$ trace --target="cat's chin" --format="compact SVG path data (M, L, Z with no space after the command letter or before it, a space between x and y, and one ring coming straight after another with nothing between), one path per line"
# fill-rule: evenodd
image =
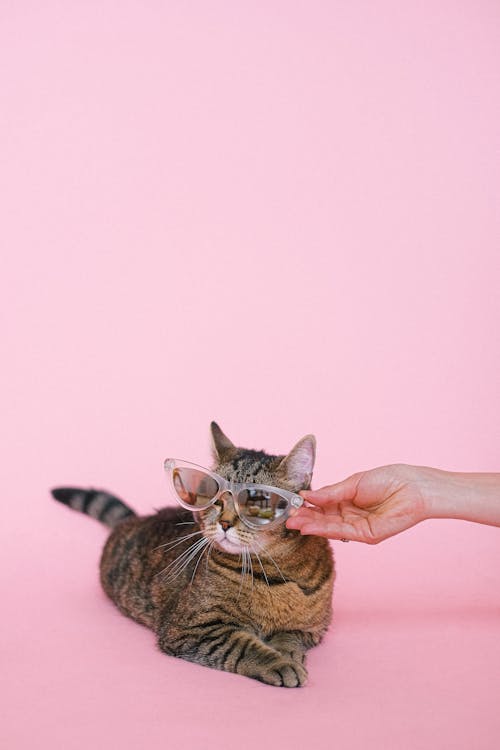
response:
M232 554L240 554L242 549L241 545L233 543L226 538L216 542L216 546L223 551Z

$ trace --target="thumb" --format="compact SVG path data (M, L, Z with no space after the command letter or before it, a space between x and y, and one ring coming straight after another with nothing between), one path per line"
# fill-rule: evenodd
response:
M355 497L359 483L364 473L360 471L337 483L323 487L317 490L304 490L299 493L306 500L314 505L321 507L327 506L332 503L337 503L351 500Z

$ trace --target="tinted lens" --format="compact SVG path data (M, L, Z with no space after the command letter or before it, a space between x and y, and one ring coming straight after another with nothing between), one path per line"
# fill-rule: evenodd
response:
M183 502L194 507L208 507L213 499L219 491L219 486L215 479L201 471L189 468L173 468L173 483L176 493Z
M264 526L280 518L286 516L286 512L288 508L288 501L283 497L271 490L255 489L245 489L240 492L238 496L240 511L243 517L247 519L252 525L259 526Z

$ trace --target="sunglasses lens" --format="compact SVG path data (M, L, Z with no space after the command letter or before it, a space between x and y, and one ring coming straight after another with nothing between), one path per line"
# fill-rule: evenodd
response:
M178 496L183 502L194 507L202 508L208 507L213 499L219 491L219 486L215 479L201 471L189 468L174 468L172 477L173 485Z
M278 494L269 490L255 489L246 489L241 491L238 497L241 514L253 525L258 526L265 526L278 519L285 516L288 508L288 502L285 498Z

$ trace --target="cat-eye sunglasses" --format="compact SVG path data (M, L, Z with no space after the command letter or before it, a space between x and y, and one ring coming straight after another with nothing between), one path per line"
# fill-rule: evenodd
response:
M176 500L183 507L192 511L201 511L209 508L225 495L230 495L239 518L248 527L254 530L266 530L286 520L292 507L297 508L301 507L304 501L300 495L280 488L260 484L231 482L209 470L189 462L168 458L163 464Z

